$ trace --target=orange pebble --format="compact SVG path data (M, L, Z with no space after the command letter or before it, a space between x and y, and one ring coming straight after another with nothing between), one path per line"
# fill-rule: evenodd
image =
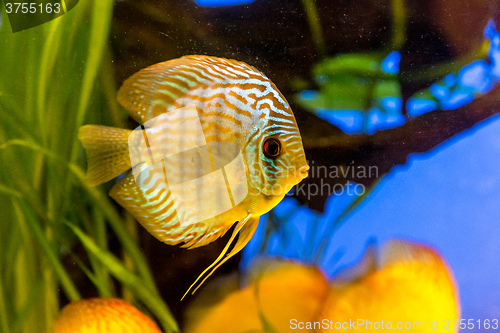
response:
M73 302L64 307L56 320L54 324L54 333L138 333L162 333L157 325L147 316L130 304L123 300L111 298L93 298Z

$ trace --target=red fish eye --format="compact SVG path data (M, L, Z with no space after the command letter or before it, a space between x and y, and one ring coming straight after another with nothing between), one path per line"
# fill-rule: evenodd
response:
M263 150L266 157L271 158L275 158L279 156L281 152L281 144L279 140L273 138L270 138L266 139L263 146Z

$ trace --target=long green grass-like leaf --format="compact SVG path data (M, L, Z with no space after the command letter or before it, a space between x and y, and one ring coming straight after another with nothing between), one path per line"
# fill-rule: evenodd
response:
M103 94L106 96L107 105L109 109L111 119L113 126L124 128L126 124L125 120L128 115L124 109L120 109L118 102L116 98L117 85L114 79L114 70L113 66L103 66L103 67L99 74L101 78ZM111 59L111 55L108 49L105 54L105 58L107 63L112 63Z
M97 287L100 287L101 297L110 297L114 296L114 291L112 287L112 283L110 278L108 269L101 263L97 260L93 260L92 263L98 283ZM108 247L105 218L101 211L95 206L93 213L93 220L95 227L95 234L94 232L96 243L102 248L108 248Z
M74 253L72 257L81 269L96 287L101 297L114 297L115 293L109 273L108 269L93 255L89 255L91 269L87 268L83 261ZM83 224L89 235L95 240L97 245L101 248L108 248L108 243L107 241L105 217L97 207L92 207L92 217L88 211L88 207L84 206L78 208L78 214L83 221Z
M93 15L92 20L91 33L89 43L89 47L93 52L89 52L86 64L86 69L83 80L82 89L79 100L75 123L76 128L79 128L83 123L84 118L92 88L92 83L95 79L99 70L107 39L110 26L110 20L113 7L115 1L100 1L95 3L92 14ZM77 149L77 144L75 140L70 160L73 161L76 159ZM105 22L102 22L102 17L105 17L109 21Z
M7 195L13 196L18 198L21 197L21 193L18 191L5 185L0 184L0 193L9 194Z
M53 73L55 64L57 59L53 54L58 54L61 47L61 41L64 30L59 28L61 21L56 19L52 24L53 32L47 35L40 62L39 63L39 72L37 88L36 87L37 93L37 118L39 126L39 132L43 140L47 140L47 132L49 128L47 125L46 98L48 94L50 87L49 81L51 72Z
M10 333L11 331L10 332L11 322L10 324L11 319L7 310L8 309L8 305L6 301L7 299L7 295L4 289L4 285L3 281L0 280L0 325L1 331L6 333ZM2 268L0 265L0 269Z
M315 0L302 0L302 2L308 21L313 39L316 46L317 50L321 56L325 56L326 54L325 44L320 20L319 17L318 10L316 5Z
M153 311L160 321L167 332L179 332L179 329L174 319L169 310L165 307L163 302L159 299L159 295L153 290L147 287L140 278L129 271L114 255L107 251L98 247L96 243L81 230L76 226L67 222L66 223L73 231L88 251L94 255L104 264L108 267L111 273L119 280L134 290L141 300Z
M7 127L15 131L19 134L26 137L32 137L32 133L30 132L25 123L21 121L13 111L14 110L18 110L19 108L14 102L7 99L0 98L0 114L4 123L4 127Z
M114 297L115 295L111 293L110 289L106 289L106 287L99 279L97 275L95 274L87 267L85 265L79 257L74 254L73 253L72 258L76 263L78 266L95 286L98 290L100 295L100 297ZM92 257L94 257L93 254Z
M67 295L72 300L77 300L81 298L80 294L55 253L54 252L35 216L29 213L30 210L23 201L20 200L13 205L20 207L15 211L20 212L22 207L25 216L27 217L26 221L44 253L60 280L61 284Z
M28 297L25 303L21 309L19 309L18 313L14 322L11 328L13 332L17 332L21 331L24 324L26 318L33 315L33 312L37 301L41 299L42 289L45 280L41 279L34 282L30 289Z
M64 160L60 157L49 150L33 142L22 140L12 140L0 145L0 150L16 146L26 147L45 156L51 160L67 167L85 189L97 207L101 209L107 217L110 224L120 240L123 246L130 255L143 281L142 283L147 285L152 290L158 293L152 276L144 256L131 236L123 226L123 222L116 212L107 198L98 189L85 186L85 177L83 171L77 166Z
M102 192L95 188L85 186L85 176L82 170L74 164L68 162L49 150L33 142L22 140L12 140L0 145L0 150L15 146L19 146L29 148L58 162L70 169L80 183L86 190L96 205L100 207L108 218L109 222L129 254L131 255L138 270L141 275L150 286L154 286L154 281L151 274L144 257L136 244L132 238L127 232L123 226L123 222L114 209L107 198L103 196Z
M96 206L100 207L108 219L109 223L120 240L122 245L132 258L139 274L150 286L155 286L154 281L144 256L131 236L124 227L124 222L119 216L110 202L102 193L102 192L95 188L85 186L85 179L83 171L78 167L72 164L69 167L76 176L92 199Z
M393 23L392 24L391 50L398 50L402 47L406 40L406 12L404 0L391 0L392 18Z
M22 310L26 308L26 305L29 301L31 292L30 290L35 282L39 280L41 274L36 269L26 270L25 267L34 267L40 257L37 251L36 243L33 240L33 235L31 234L24 215L19 206L15 202L9 201L12 203L13 211L12 219L15 223L21 237L22 247L18 247L13 260L8 266L12 266L13 274L10 286L12 287L11 294L15 298L11 305L15 309L11 323L17 321ZM36 313L40 308L36 307L27 312L29 314L23 318L27 327L33 328L36 322L38 322L39 327L45 324L43 319L37 318Z

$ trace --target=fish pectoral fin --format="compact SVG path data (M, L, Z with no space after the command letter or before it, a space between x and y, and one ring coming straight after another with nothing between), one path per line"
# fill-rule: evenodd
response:
M199 288L214 272L218 268L224 263L244 248L253 235L258 224L259 217L254 217L250 214L238 223L233 232L230 239L217 259L201 273L195 281L186 292L181 299L182 300L205 274L208 273L193 291L191 294L194 294ZM238 239L233 248L225 257L225 255L234 239L239 232Z
M131 168L129 153L128 139L131 132L130 130L97 125L86 125L79 128L78 137L82 144L86 152L88 165L86 177L86 183L90 186L96 186L112 179Z

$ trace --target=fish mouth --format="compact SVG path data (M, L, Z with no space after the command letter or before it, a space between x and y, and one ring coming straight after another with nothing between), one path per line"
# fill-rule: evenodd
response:
M293 187L299 183L308 176L308 170L311 168L306 164L299 168L294 170L287 174L286 180L282 183L276 184L270 187L264 186L261 191L264 195L271 196L282 196L289 192Z
M300 181L307 177L308 175L308 170L311 168L307 165L305 165L299 168L298 177L300 180Z

